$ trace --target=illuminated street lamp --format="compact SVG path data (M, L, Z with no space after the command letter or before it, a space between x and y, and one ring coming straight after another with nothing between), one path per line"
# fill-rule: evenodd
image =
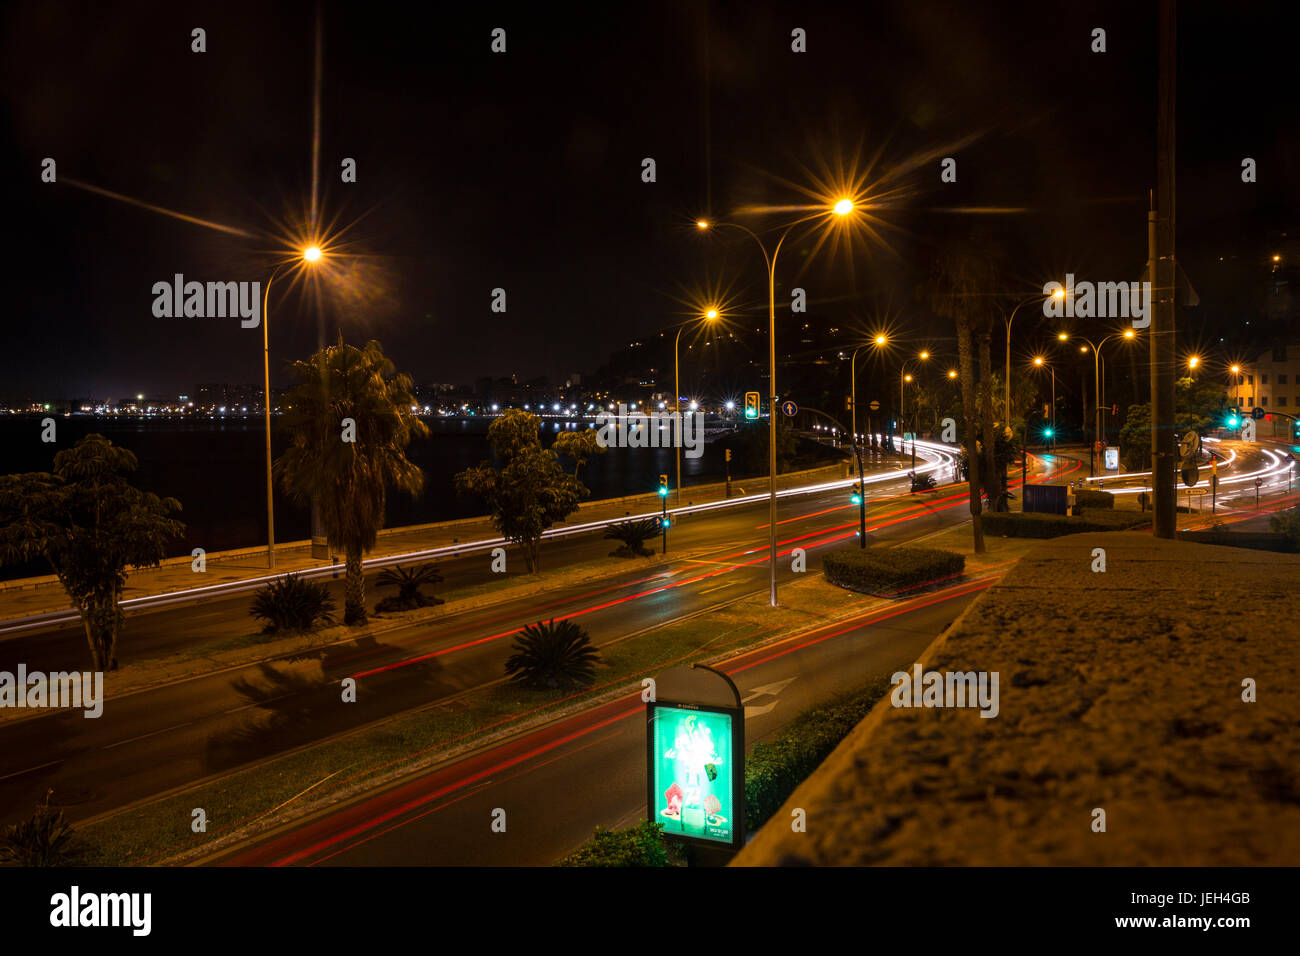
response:
M269 293L274 279L286 265L296 264L300 261L314 263L322 259L322 252L318 245L312 245L301 251L298 257L280 263L272 273L265 286L262 318L264 357L265 454L266 460L266 495L268 530L268 568L275 568L275 552L273 498L271 415L272 402L269 384Z
M787 225L770 253L760 237L748 227L737 223L712 223L705 219L697 220L696 225L701 231L726 226L738 229L749 235L759 245L767 268L769 289L769 563L770 606L777 607L777 519L776 496L777 448L777 411L778 399L776 377L775 278L776 263L784 241L793 229L812 217L804 217ZM822 215L829 211L842 219L850 215L856 207L853 199L841 197L828 208L824 204L814 208Z
M1055 382L1054 367L1046 363L1044 358L1040 356L1034 358L1034 365L1040 367L1047 367L1051 374L1051 413L1050 417L1051 423L1046 435L1052 439L1052 449L1055 450Z
M1095 476L1097 451L1095 445L1102 440L1102 409L1103 405L1101 368L1102 364L1101 348L1110 340L1121 338L1131 341L1136 338L1136 333L1132 328L1103 337L1100 342L1094 343L1088 339L1083 339L1089 345L1080 347L1080 353L1087 353L1090 346L1094 355L1094 395L1096 403L1094 443L1090 455L1090 474ZM1070 337L1063 332L1058 334L1058 339L1065 341Z
M851 427L853 435L857 435L856 411L857 407L856 378L856 356L860 350L867 346L860 346L852 352L850 363L851 367L851 393L850 397L851 415ZM878 348L886 344L886 335L878 334L873 340L871 344ZM868 428L870 432L870 422L868 418ZM870 440L874 441L874 434Z
M679 348L681 333L690 323L683 324L678 330L674 344L674 409L677 414L677 429L682 429L680 414ZM675 505L680 507L681 475L681 452L680 441L675 441L676 488L675 497ZM717 321L720 311L715 307L708 307L702 314L702 318L707 322ZM708 224L702 220L697 225L702 229L708 228ZM692 402L691 411L695 410L695 403Z

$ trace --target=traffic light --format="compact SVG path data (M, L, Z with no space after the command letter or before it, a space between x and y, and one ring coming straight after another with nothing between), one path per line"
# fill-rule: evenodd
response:
M729 463L732 459L732 448L725 448L725 461Z
M845 401L845 411L851 411L853 408L853 400L851 396L846 396Z
M1054 430L1050 427L1046 427L1043 431L1043 436L1048 439L1052 438L1054 434Z
M759 415L760 396L758 392L746 392L745 399L745 415L746 419L757 419Z
M1228 412L1226 420L1226 426L1231 429L1239 428L1240 424L1240 419L1236 410L1232 410Z
M1119 408L1118 403L1112 405L1111 414L1113 416L1117 416Z
M1293 420L1293 437L1299 439L1300 439L1300 419L1295 419L1297 420Z
M667 529L671 524L671 519L667 516L661 517L661 527Z
M669 493L668 474L661 474L659 477L659 484L658 493L663 497L667 497Z
M851 487L851 492L850 503L856 505L861 505L863 498L862 496L861 483L855 484Z

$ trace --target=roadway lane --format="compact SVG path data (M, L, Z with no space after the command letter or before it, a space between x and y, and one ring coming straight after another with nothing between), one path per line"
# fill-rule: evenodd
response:
M648 574L644 568L598 587L576 587L471 611L290 657L226 670L107 700L103 718L86 721L79 712L60 711L0 725L0 822L21 818L49 787L74 819L81 819L166 790L244 766L500 679L512 635L525 625L544 618L574 616L588 628L598 646L766 588L766 528L745 511L698 520L697 533L719 545L709 556ZM810 554L853 538L856 514L841 492L800 502L801 515L789 515L781 521L782 553L803 546ZM962 519L962 500L922 503L905 498L873 504L873 539L896 540L928 533ZM347 675L358 678L358 703L341 706L338 681ZM782 580L792 576L787 559L778 568ZM684 536L689 522L673 530Z
M517 737L288 826L206 861L223 865L474 866L547 865L587 839L595 826L624 826L642 817L645 811L645 707L634 694ZM814 628L717 665L733 677L746 701L746 747L775 736L793 717L836 693L857 689L871 679L907 667L977 594L994 581L996 574L904 601L873 608L849 621ZM491 831L492 814L499 808L506 811L506 833Z

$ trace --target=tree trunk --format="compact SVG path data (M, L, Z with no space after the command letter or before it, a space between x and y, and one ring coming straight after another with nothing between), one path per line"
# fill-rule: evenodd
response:
M530 574L537 574L539 570L540 558L540 538L535 538L528 541L525 550L526 561L528 570Z
M956 322L958 334L959 366L963 415L965 420L964 439L967 454L968 470L969 505L972 520L975 554L985 553L982 525L981 488L979 477L981 470L976 440L977 424L971 331L968 317L963 314L957 317Z
M357 626L367 624L364 589L364 572L362 562L362 553L360 549L348 547L345 553L345 600L344 625Z
M993 422L993 397L991 383L991 329L986 325L981 331L978 344L981 378L979 388L980 395L981 427L983 448L982 485L991 509L998 512L1007 510L1006 498L1005 477L997 463L996 448L996 435Z
M102 659L99 645L94 632L89 604L81 608L82 621L92 659L92 669L97 672L103 672Z

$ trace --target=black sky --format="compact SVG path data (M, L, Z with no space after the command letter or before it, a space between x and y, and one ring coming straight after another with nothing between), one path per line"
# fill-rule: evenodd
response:
M917 156L953 155L959 182L940 184L937 158L894 180L909 196L889 214L888 248L859 249L851 262L822 255L799 275L816 315L862 326L884 307L906 326L912 279L925 272L935 244L980 220L1006 243L1014 279L1028 291L1067 270L1104 279L1136 279L1145 258L1145 193L1154 183L1156 5L1145 3L682 3L664 4L399 6L324 3L322 205L326 216L353 225L347 236L367 294L361 301L326 294L326 324L354 341L373 334L418 382L469 382L481 375L552 376L595 368L613 348L684 318L683 290L720 282L761 312L764 278L757 249L695 234L689 224L701 211L723 216L743 203L803 201L780 181L859 155L889 173ZM153 317L151 285L178 272L197 280L266 280L275 243L224 235L39 177L42 158L55 157L60 175L258 233L303 213L309 197L314 4L308 3L124 3L113 5L36 2L9 5L0 32L9 246L6 397L185 393L198 382L260 379L260 333L232 320ZM1294 98L1294 25L1288 5L1182 5L1179 58L1179 251L1186 267L1295 225L1300 164ZM310 300L293 294L272 304L273 379L287 384L280 364L313 348L318 328ZM974 217L934 211L955 206L1026 207L1024 214ZM1239 165L1246 155L1259 161L1259 183L1242 184ZM358 183L339 182L341 158L357 159ZM492 288L507 289L507 314L489 311ZM207 30L207 53L189 52L193 27ZM811 244L792 246L787 287ZM507 53L490 52L492 28L507 30ZM807 30L808 53L790 52L793 28ZM642 158L656 159L658 182L641 182ZM1093 28L1106 29L1107 52L1089 51Z

